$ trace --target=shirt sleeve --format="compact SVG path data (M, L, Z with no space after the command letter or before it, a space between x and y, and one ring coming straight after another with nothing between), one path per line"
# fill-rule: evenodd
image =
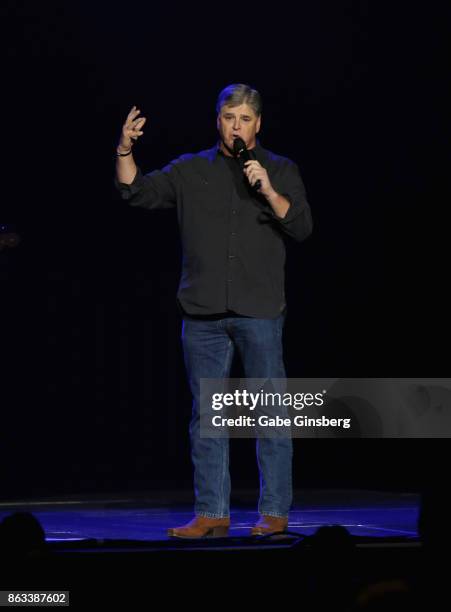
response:
M298 168L296 164L290 160L286 160L276 179L272 182L275 190L290 202L290 206L284 218L281 218L276 215L270 206L268 206L268 213L271 217L278 225L282 231L300 243L311 234L313 229L313 222L310 207L306 197L306 191Z
M176 192L177 170L174 163L172 162L160 170L155 170L147 174L143 175L141 169L137 166L137 172L131 184L120 183L115 175L114 180L114 185L119 192L122 199L127 201L132 206L137 206L149 209L160 209L175 208L177 199Z

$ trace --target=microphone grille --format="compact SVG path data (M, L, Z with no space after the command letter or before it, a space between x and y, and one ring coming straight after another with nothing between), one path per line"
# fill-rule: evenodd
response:
M233 144L233 148L235 155L240 155L241 152L246 149L246 147L245 142L240 138L238 137L234 140Z

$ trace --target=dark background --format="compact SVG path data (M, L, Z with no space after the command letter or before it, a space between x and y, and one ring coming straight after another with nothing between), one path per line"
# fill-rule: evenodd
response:
M1 497L6 498L192 487L187 428L191 409L180 344L181 321L175 303L181 255L175 212L133 209L120 200L113 187L114 151L122 123L134 103L148 120L136 150L137 161L145 173L184 153L209 148L217 141L215 105L219 90L233 82L247 82L262 93L263 106L261 145L298 162L315 219L314 233L302 245L288 242L287 285L288 314L285 332L285 358L289 377L437 377L449 375L448 164L449 11L444 4L322 0L295 7L286 1L269 5L242 3L122 3L80 2L6 2L2 139L3 192L1 222L11 224L22 238L19 247L1 251L2 334ZM295 440L295 486L300 487L353 487L416 490L431 473L441 472L447 458L448 440ZM253 440L234 440L230 464L234 487L258 487Z

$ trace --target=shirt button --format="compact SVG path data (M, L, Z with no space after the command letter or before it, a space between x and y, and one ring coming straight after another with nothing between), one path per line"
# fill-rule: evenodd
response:
M229 259L235 258L235 255L229 255L229 257L228 255Z
M233 236L236 236L236 232L231 232L232 237Z
M236 209L232 209L232 214L236 214Z

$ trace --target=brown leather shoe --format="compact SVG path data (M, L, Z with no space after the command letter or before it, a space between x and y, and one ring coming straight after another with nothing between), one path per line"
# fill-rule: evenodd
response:
M212 518L200 516L196 516L188 523L180 527L173 528L169 528L167 533L169 537L190 538L221 537L227 536L230 525L230 518Z
M262 535L279 532L283 532L287 530L288 524L288 519L283 517L277 517L265 515L261 515L258 522L251 530L251 535Z

